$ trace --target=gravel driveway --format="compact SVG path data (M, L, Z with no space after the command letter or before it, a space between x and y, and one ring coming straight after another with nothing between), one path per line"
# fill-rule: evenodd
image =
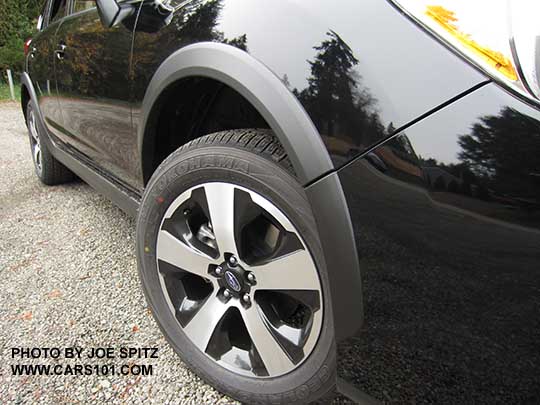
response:
M0 102L0 403L101 403L107 400L111 403L201 404L234 403L218 393L188 370L168 346L149 312L138 281L134 243L136 223L103 197L81 182L52 188L41 185L34 174L26 130L19 104ZM14 377L10 367L15 364L75 364L76 360L54 359L12 359L12 347L57 347L61 349L73 346L86 348L105 347L159 348L158 359L131 360L137 364L153 365L154 376L48 376ZM112 360L80 360L85 364L121 364L127 361L116 358Z

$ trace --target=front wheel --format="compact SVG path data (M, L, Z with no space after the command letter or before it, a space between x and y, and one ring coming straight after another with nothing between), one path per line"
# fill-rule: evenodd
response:
M292 175L290 163L276 139L267 131L241 130L209 135L180 148L161 165L152 178L142 201L137 228L139 270L144 291L155 318L172 347L193 370L217 388L235 398L250 403L302 403L318 399L334 387L335 349L327 274L313 216L303 191Z

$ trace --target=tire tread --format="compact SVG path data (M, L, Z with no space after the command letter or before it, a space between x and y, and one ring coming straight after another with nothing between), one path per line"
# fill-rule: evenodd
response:
M296 176L293 166L285 150L277 138L270 129L236 129L211 134L195 139L188 143L182 146L170 155L163 163L173 159L187 150L205 145L220 146L231 146L254 153L272 162L277 164L294 177ZM265 145L261 147L258 145Z

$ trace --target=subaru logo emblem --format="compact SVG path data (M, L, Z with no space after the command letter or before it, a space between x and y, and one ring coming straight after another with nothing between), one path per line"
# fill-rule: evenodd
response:
M241 286L236 276L231 272L227 271L225 274L225 278L227 283L232 290L236 292L238 292L241 290Z

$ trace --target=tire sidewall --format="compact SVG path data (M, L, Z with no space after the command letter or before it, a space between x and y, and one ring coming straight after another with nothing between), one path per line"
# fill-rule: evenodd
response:
M158 169L150 181L142 201L137 224L137 254L139 271L144 292L157 322L171 346L196 373L222 391L240 400L251 403L261 403L308 402L321 396L333 387L335 371L335 345L328 277L314 219L304 193L295 180L284 170L275 164L252 153L225 146L202 146L180 151L170 156ZM157 237L164 214L172 202L182 193L194 187L209 182L226 182L252 190L262 195L280 209L296 227L313 257L319 272L323 293L324 310L321 331L318 341L309 357L296 369L286 375L272 378L260 379L238 375L220 366L194 346L183 332L171 311L161 289L155 252Z

